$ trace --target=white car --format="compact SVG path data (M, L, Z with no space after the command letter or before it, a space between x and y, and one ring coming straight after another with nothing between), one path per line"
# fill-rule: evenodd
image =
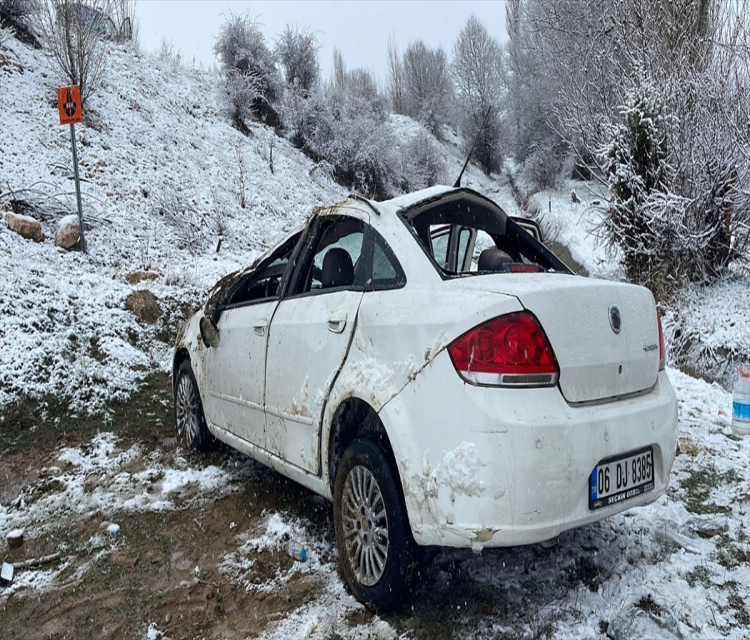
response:
M316 210L304 226L246 270L226 277L214 288L205 306L188 321L178 337L173 366L176 427L182 443L201 449L218 439L333 501L336 540L342 573L355 597L376 611L394 605L413 576L420 547L435 545L480 549L544 542L563 532L657 500L665 491L677 447L677 401L664 370L664 347L659 318L652 294L643 287L576 276L517 220L509 217L497 204L470 189L439 186L378 203L353 196L332 207Z

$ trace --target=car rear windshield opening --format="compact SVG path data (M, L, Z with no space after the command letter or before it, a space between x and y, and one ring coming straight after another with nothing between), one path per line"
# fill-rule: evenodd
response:
M430 203L415 206L401 213L403 220L413 229L415 237L443 277L475 275L490 273L536 272L553 270L568 272L567 268L543 245L517 224L496 204L473 192L459 192L450 194Z

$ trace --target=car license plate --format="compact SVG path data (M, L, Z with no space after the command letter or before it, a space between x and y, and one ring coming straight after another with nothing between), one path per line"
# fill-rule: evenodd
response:
M653 448L649 447L637 452L601 461L592 471L590 478L589 508L593 510L615 504L653 490L654 486L653 455Z

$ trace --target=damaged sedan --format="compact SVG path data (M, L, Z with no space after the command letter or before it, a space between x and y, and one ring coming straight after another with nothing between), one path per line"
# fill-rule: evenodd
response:
M542 243L534 224L508 216L497 204L471 189L437 186L380 203L353 196L332 207L316 210L305 225L248 269L224 278L180 333L174 355L173 370L176 429L182 444L205 450L215 438L267 465L333 502L335 534L341 572L354 595L373 610L385 610L399 601L419 565L420 549L432 545L481 549L545 542L568 530L656 500L665 492L676 449L678 404L665 372L665 353L660 320L652 294L643 287L576 276Z

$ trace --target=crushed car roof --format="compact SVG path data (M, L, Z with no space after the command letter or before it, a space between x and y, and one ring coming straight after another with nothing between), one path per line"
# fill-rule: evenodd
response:
M367 201L375 210L382 214L392 214L421 202L429 200L451 192L460 190L453 187L442 185L438 185L414 192L402 195L392 199L379 202L368 200ZM356 196L352 194L348 198L354 198L358 200L365 200L360 196Z

